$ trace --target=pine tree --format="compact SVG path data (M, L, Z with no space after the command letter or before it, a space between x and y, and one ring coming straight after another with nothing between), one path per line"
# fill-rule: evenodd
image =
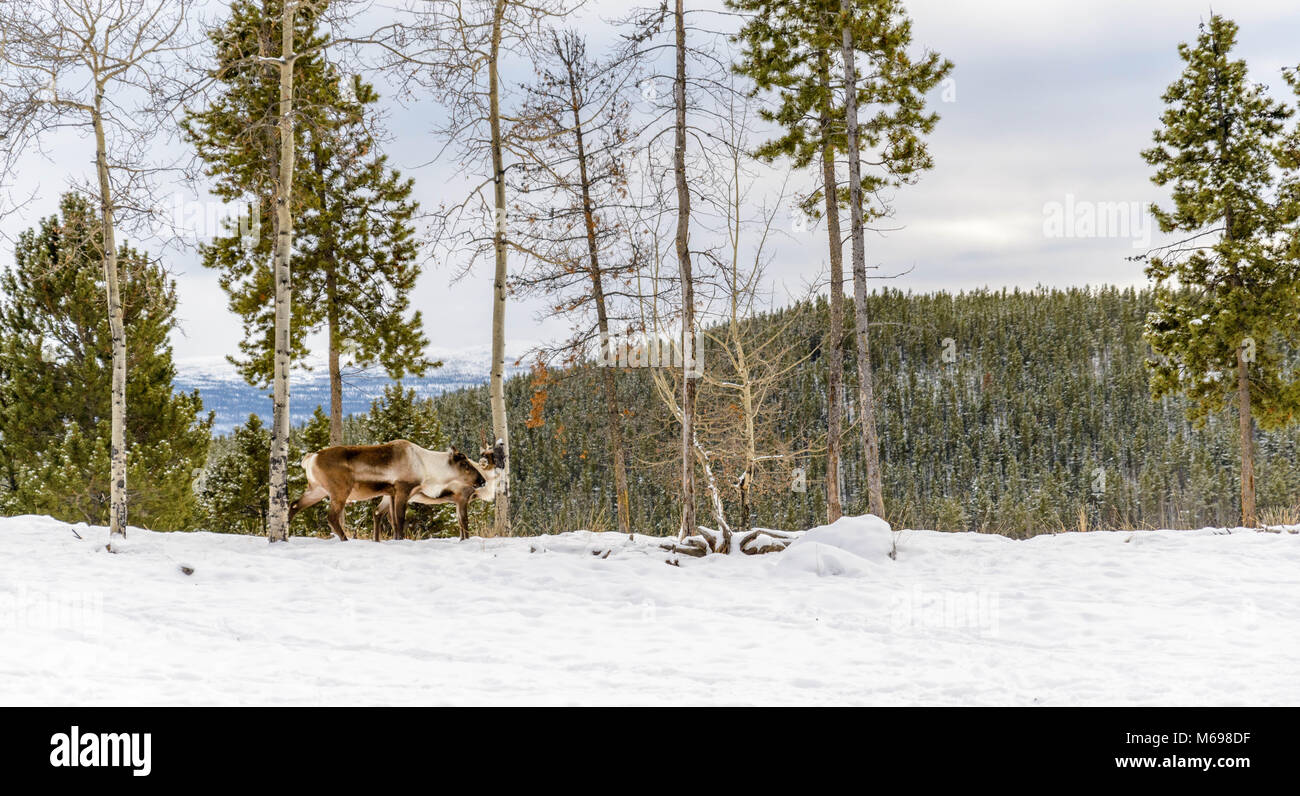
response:
M290 470L289 477L291 494L300 494L306 488L306 473L298 464L307 453L317 451L335 444L331 414L318 404L310 418L290 437ZM325 504L321 503L301 511L295 526L300 532L313 533L321 532L328 537L334 534L329 530ZM370 521L369 505L353 503L346 508L346 522L351 527L362 527Z
M1158 305L1147 321L1146 337L1157 357L1149 363L1153 395L1184 394L1190 399L1189 416L1198 421L1236 404L1240 453L1241 524L1253 528L1257 523L1255 487L1255 424L1268 428L1289 424L1300 407L1300 386L1295 372L1285 370L1285 356L1300 340L1294 319L1300 306L1300 263L1286 251L1283 234L1300 216L1300 201L1293 190L1277 190L1293 181L1295 164L1289 160L1285 122L1294 111L1267 96L1262 86L1249 82L1245 61L1231 59L1238 26L1217 14L1201 27L1196 43L1179 45L1179 55L1187 66L1162 97L1167 106L1155 135L1155 145L1141 154L1156 170L1152 181L1161 186L1172 184L1173 208L1151 207L1163 232L1187 232L1191 236L1154 252L1145 271L1158 288Z
M865 251L865 224L888 214L889 207L879 204L868 206L866 198L911 182L933 165L923 137L934 129L939 115L925 110L924 97L953 67L932 51L914 59L907 50L911 45L911 22L898 0L841 0L840 28L844 91L845 151L848 163L848 185L858 371L858 388L869 507L874 514L884 515L883 492L869 336ZM864 54L864 68L860 73L856 64L859 53ZM871 153L864 159L863 149Z
M266 462L270 452L270 433L256 414L251 414L245 424L235 428L229 439L224 441L208 466L198 486L199 502L203 512L205 529L217 532L266 533L268 504L266 498L269 483Z
M410 294L420 273L412 219L418 207L411 197L413 182L400 176L378 152L374 119L378 93L358 76L344 77L317 52L301 55L295 63L294 96L297 129L294 180L294 298L290 321L292 359L300 365L307 357L306 338L324 328L328 342L331 444L342 443L342 367L381 365L392 378L422 374L437 364L426 358L421 312L410 313ZM269 177L279 156L273 127L279 97L276 75L248 60L279 37L277 2L242 0L233 4L229 21L211 35L217 44L219 93L206 109L188 114L184 127L215 181L217 194L228 200L253 201L259 230L269 221L273 184ZM204 265L218 270L232 310L243 319L242 359L233 360L248 383L262 385L271 382L275 354L272 271L267 266L274 241L266 235L252 242L237 229L202 247ZM326 40L315 28L323 7L306 7L298 13L297 50L319 48Z
M100 217L84 197L69 193L61 200L60 215L46 219L17 238L14 266L0 275L0 374L0 466L5 480L2 498L7 511L47 513L65 520L105 523L109 518L110 484L110 383L112 379L112 330L101 308L104 284ZM117 250L128 357L132 373L125 396L132 408L126 423L128 494L136 524L166 530L189 527L194 517L192 482L206 460L211 416L203 418L199 394L173 394L172 383L175 372L167 334L175 327L176 287L158 263L124 243Z
M1199 428L1186 418L1186 400L1174 394L1152 402L1142 363L1151 352L1143 337L1144 320L1157 304L1152 289L1077 289L910 295L885 289L870 296L880 382L896 386L881 394L879 419L882 438L890 441L890 468L884 472L884 495L901 526L950 527L1023 536L1079 526L1082 509L1087 527L1200 527L1234 522L1236 480L1228 467L1238 455L1235 424L1213 415ZM527 430L515 440L520 489L516 520L527 533L610 527L609 454L602 424L589 422L602 411L597 368L556 368L547 383L546 424ZM675 458L676 422L667 404L634 400L655 390L649 370L622 373L634 525L651 533L675 534L679 520ZM814 447L825 429L824 374L801 346L790 352L791 371L772 394L775 429L794 448ZM1300 424L1259 434L1260 519L1271 524L1293 523L1300 500ZM823 523L824 500L814 487L817 457L800 454L796 463L807 471L807 492L791 492L788 471L779 489L751 496L755 526L792 529ZM821 300L755 316L751 332L760 338L787 327L781 339L806 340L813 347L826 325L827 305ZM440 394L434 400L445 428L476 429L489 421L486 387ZM843 461L849 501L863 501L861 448L849 446ZM528 376L519 376L507 383L510 412L527 413L535 392ZM964 341L954 362L937 357L934 342L949 337ZM738 496L727 492L726 514L739 516ZM704 330L705 344L726 331L713 326ZM718 365L721 352L709 346L705 361ZM1104 483L1095 483L1096 469L1105 470ZM1007 474L1019 472L1017 488ZM856 356L848 338L845 354Z
M214 440L212 456L197 486L205 530L262 534L267 533L269 474L265 464L270 453L271 435L260 417L254 414L228 436ZM310 419L291 434L289 449L289 489L292 494L301 494L306 485L306 474L299 464L305 454L329 446L330 418L319 404ZM324 504L318 504L302 511L289 531L313 535L333 536L327 525ZM346 521L354 527L370 522L370 504L350 504Z
M737 36L743 47L734 69L755 81L754 93L776 91L778 102L777 108L759 108L761 117L780 126L782 134L759 147L755 156L768 162L787 156L795 168L819 167L821 186L809 192L802 205L811 217L824 216L828 236L830 273L829 323L823 347L827 354L827 522L834 522L842 515L841 470L840 466L843 398L843 251L834 153L844 147L842 129L835 121L843 116L836 104L832 80L832 60L838 32L833 23L838 9L836 0L808 0L799 4L775 0L728 0L728 7L750 14ZM818 209L819 197L825 209Z
M945 77L953 66L933 52L911 57L911 24L897 0L798 0L728 0L728 5L749 15L737 36L743 47L735 69L754 80L756 92L775 92L776 108L761 111L765 119L778 125L782 133L759 148L756 154L767 161L786 156L795 168L817 167L821 184L807 194L802 207L812 215L825 215L830 249L831 293L829 327L826 336L828 355L828 520L837 519L843 497L839 494L843 323L843 261L839 206L848 199L854 248L853 271L858 333L859 402L865 422L860 423L867 462L869 509L883 514L870 352L867 348L866 274L861 233L863 225L890 212L887 206L864 206L862 196L880 197L882 189L908 184L932 165L922 137L936 125L937 114L924 112L923 94ZM835 166L837 154L849 153L850 186L841 189ZM850 60L857 52L865 55L872 68L859 76ZM851 97L844 90L849 81L856 87ZM859 121L858 105L865 115Z

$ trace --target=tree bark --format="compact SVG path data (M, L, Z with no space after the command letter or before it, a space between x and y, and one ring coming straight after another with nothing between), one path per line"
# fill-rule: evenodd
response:
M92 113L96 147L96 160L101 208L101 230L107 306L112 350L110 434L110 528L109 550L116 539L125 539L127 526L127 453L125 443L126 390L127 371L124 311L121 299L115 235L115 214L107 159L106 138L102 111L103 87L97 85Z
M593 300L596 310L600 339L604 345L611 338L600 263L595 218L590 195L590 185L583 126L577 94L576 78L570 65L568 70L569 84L583 206ZM607 419L615 479L618 532L631 535L629 494L622 436L622 421L619 409L613 367L602 368L606 403Z
M741 503L741 518L740 531L745 532L750 531L750 487L757 468L757 446L755 420L757 411L751 377L743 342L740 336L735 309L733 308L731 324L736 353L737 378L740 385L741 409L744 419L745 468L738 485ZM726 541L730 543L729 531Z
M339 302L337 244L330 230L322 248L325 253L325 287L329 388L329 446L343 445L342 416L342 392L340 358L341 353L340 306ZM318 147L313 154L315 171L321 187L316 196L322 213L328 215L329 192L327 187L326 166Z
M1258 527L1256 511L1253 423L1248 365L1243 348L1238 347L1237 358L1239 431L1241 440L1241 494L1242 526L1250 528Z
M721 492L707 455L697 439L693 439L692 444L704 475L706 488L709 495L714 521L717 526L717 535L706 534L696 526L693 533L699 533L709 538L713 552L721 554L729 554L731 549L732 531L726 519Z
M1245 527L1257 527L1254 463L1253 421L1248 367L1242 342L1239 340L1236 353L1237 367L1237 394L1241 456L1240 488L1241 492L1241 524ZM1222 113L1222 99L1219 104L1221 118L1218 139L1220 157L1227 152L1231 133L1230 123L1226 115ZM1231 244L1236 233L1234 208L1230 202L1225 206L1224 219L1224 240ZM1240 287L1240 274L1234 280L1234 286ZM1223 85L1216 85L1217 89L1222 93Z
M827 523L833 523L842 516L842 498L840 488L840 468L842 425L843 357L842 346L843 324L843 267L842 234L839 221L837 187L833 146L831 142L832 121L828 110L821 114L823 186L829 250L830 275L829 329L826 337L829 375L827 391L828 411L827 463ZM819 78L826 95L830 97L829 59L823 54L819 64Z
M719 531L715 539L712 533L702 529L697 525L690 534L679 532L678 541L697 535L711 539L710 549L700 553L710 552L725 553L730 551L732 536L731 528L726 519L722 496L707 453L700 444L698 439L693 437L688 450L692 452L703 474L705 487L709 497L714 519ZM656 391L673 417L679 422L683 421L681 411L675 399L672 386L666 376L656 370L651 370Z
M275 252L273 265L275 326L274 331L273 410L271 436L269 486L268 537L271 542L286 540L288 535L288 512L289 399L290 333L292 287L290 264L293 229L291 202L295 153L292 110L293 100L294 37L297 0L285 0L281 18L281 41L279 71L279 166L275 181Z
M855 46L852 25L852 0L841 0L842 47L844 64L848 170L849 182L853 272L855 295L855 311L860 413L869 507L871 513L883 518L885 513L879 457L879 443L875 417L874 389L869 347L863 206L859 142L858 138L857 81L854 58Z
M494 12L488 69L489 77L489 115L494 191L494 231L493 235L495 259L492 323L492 358L490 384L490 402L495 437L505 443L505 461L496 464L502 471L495 500L495 533L502 536L510 535L511 529L509 513L510 467L509 439L504 390L504 329L506 302L507 258L505 228L507 214L499 87L499 59L502 37L502 26L507 0L496 0Z
M341 369L340 364L340 345L337 276L332 262L326 276L327 302L328 348L328 362L330 386L330 415L329 442L331 446L343 445Z
M755 420L757 410L749 360L743 334L740 327L742 279L739 272L742 204L740 160L733 159L733 183L736 187L731 211L734 225L731 234L731 268L729 300L728 331L740 397L743 420L744 469L737 483L741 505L741 532L750 532L750 486L757 469L757 446ZM731 533L724 523L720 530L723 534L722 545L725 549L718 552L730 552Z
M747 472L742 474L738 489L740 501L740 523L737 530L742 533L747 533L751 531L749 473Z
M677 200L677 224L675 245L681 281L682 301L682 344L683 370L681 435L682 455L682 474L681 479L683 510L681 532L683 538L697 532L694 475L692 457L694 438L694 410L696 386L692 372L696 353L694 349L694 307L693 280L689 248L690 197L686 171L686 43L683 0L674 0L676 71L674 85L675 124L674 165Z

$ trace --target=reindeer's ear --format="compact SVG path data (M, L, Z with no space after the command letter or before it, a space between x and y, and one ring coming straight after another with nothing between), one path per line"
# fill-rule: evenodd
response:
M460 454L455 445L451 445L449 452L453 458Z

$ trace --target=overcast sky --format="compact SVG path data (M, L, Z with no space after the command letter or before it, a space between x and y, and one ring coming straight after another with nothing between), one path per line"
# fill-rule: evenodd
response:
M1176 44L1195 38L1198 21L1209 16L1210 5L1186 0L1061 2L1005 0L960 3L949 0L914 0L908 3L917 44L935 49L954 62L953 80L930 95L942 118L930 142L936 168L896 195L895 232L867 238L868 260L886 272L912 270L888 285L912 291L982 287L1143 283L1141 267L1124 259L1142 250L1150 221L1144 216L1116 215L1164 198L1138 153L1149 144L1161 109L1160 94L1179 72ZM426 271L414 295L436 349L484 348L489 340L491 273L486 268L451 286L451 268ZM1236 21L1241 29L1237 57L1245 58L1255 79L1282 95L1281 67L1300 65L1300 10L1293 0L1216 0L1214 10ZM237 319L227 311L214 274L200 267L192 253L169 258L179 284L182 331L172 336L177 356L185 361L233 353L241 332ZM461 197L465 183L453 164L424 165L438 145L430 133L441 110L431 102L392 108L386 123L394 139L387 149L396 165L415 179L417 196L427 209ZM69 174L94 156L87 140L63 134L52 147L54 163L34 159L17 184L18 193L39 187L40 199L4 223L9 234L52 212ZM795 289L826 269L826 246L819 230L790 231L776 247L770 275L779 296L784 285ZM538 322L536 305L517 303L509 308L507 337L518 347L565 332L558 321ZM591 4L579 23L597 39L609 36L602 19L619 15L628 3L600 0ZM1088 203L1108 203L1096 229L1069 220L1087 215ZM0 262L12 263L11 243L0 240ZM793 188L811 184L812 174L791 176Z

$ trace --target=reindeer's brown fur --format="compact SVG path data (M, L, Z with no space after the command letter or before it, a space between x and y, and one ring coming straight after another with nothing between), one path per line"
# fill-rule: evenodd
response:
M482 471L463 454L453 448L450 463L461 474L459 479L432 495L421 490L410 494L408 502L431 505L453 503L456 507L460 540L469 538L467 507L481 487L487 484ZM404 538L402 528L405 524L405 506L399 507L394 497L384 496L376 507L374 517L374 541L381 541L381 518L387 516L396 540ZM481 452L483 463L492 470L494 458L491 450L486 448Z
M476 495L491 501L491 490L484 494L488 480L483 471L494 471L495 451L485 453L482 465L476 465L454 448L447 452L428 451L403 439L378 445L330 447L304 457L302 464L308 476L308 490L290 506L290 522L298 512L328 498L330 502L328 518L332 530L342 541L347 539L344 523L344 510L347 503L381 498L374 520L375 540L380 538L379 517L387 512L397 540L404 537L406 507L409 502L433 503L456 502L462 540L468 537L467 504Z

